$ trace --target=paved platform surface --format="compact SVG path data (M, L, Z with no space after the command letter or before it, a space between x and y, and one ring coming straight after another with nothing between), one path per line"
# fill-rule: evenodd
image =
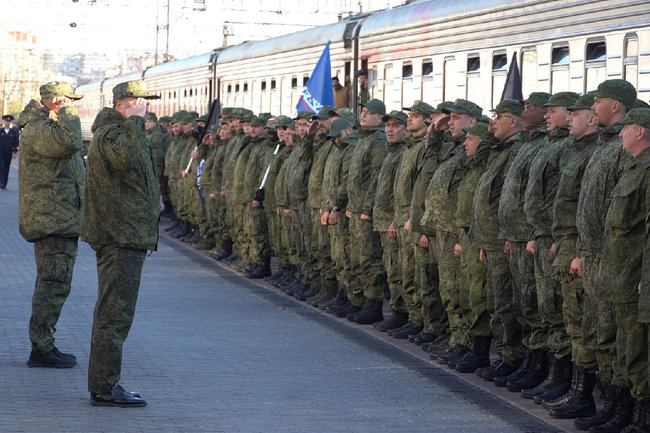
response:
M427 361L425 353L409 343L393 340L367 326L361 327L318 311L263 284L247 280L169 238L161 236L159 250L146 259L136 317L124 350L122 382L127 389L139 391L150 403L146 408L98 408L89 406L86 377L92 316L97 288L94 251L81 241L70 296L65 304L56 334L59 349L76 354L79 364L68 370L30 369L25 365L30 349L27 330L35 273L32 245L24 241L18 231L17 171L13 168L7 191L0 191L0 343L0 432L261 432L268 433L338 432L353 433L382 432L550 432L573 431L571 421L551 421L543 410L471 375L459 375Z

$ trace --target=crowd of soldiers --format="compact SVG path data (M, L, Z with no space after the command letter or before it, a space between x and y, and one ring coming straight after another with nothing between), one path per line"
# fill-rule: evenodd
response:
M167 217L176 219L168 232L252 278L264 278L296 298L360 324L370 324L394 338L407 339L430 353L431 358L463 373L472 373L544 406L554 418L574 419L577 428L594 432L650 432L650 389L648 383L648 303L643 276L648 274L643 252L650 212L650 108L637 98L635 87L623 80L607 80L587 94L533 92L526 100L502 100L488 119L477 104L461 99L432 106L420 100L401 111L387 112L383 101L372 99L362 102L359 119L347 108L324 107L317 113L300 112L294 117L255 114L244 108L223 108L220 122L200 134L208 118L184 111L159 119L150 113L146 125L154 152ZM595 385L601 387L604 406L597 411L593 395ZM383 317L384 297L390 298L391 315ZM271 275L271 255L276 254L280 268ZM490 346L496 342L496 360L490 361Z

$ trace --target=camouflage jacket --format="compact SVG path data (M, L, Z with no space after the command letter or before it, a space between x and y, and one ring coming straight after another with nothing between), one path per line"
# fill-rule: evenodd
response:
M375 231L383 232L387 231L394 218L394 209L393 205L394 199L394 182L396 173L405 149L404 139L393 143L387 142L387 154L382 164L377 180L374 207L372 213L373 226Z
M386 154L386 143L385 126L383 123L373 127L362 127L359 131L360 138L352 154L348 179L348 203L347 210L357 213L371 215L374 205L376 191L377 179L384 159Z
M319 209L322 203L322 195L324 168L325 164L333 146L334 139L326 137L325 133L321 138L316 139L316 144L314 148L314 154L308 182L308 195L307 202L309 207L315 209Z
M288 168L288 163L290 160L290 156L294 149L294 146L285 146L282 155L281 159L278 160L278 172L275 183L274 190L275 199L276 203L276 207L279 207L283 209L287 208L284 201L285 197L285 188L286 172Z
M625 165L630 159L630 155L623 150L621 140L618 135L623 125L613 125L602 130L600 137L602 143L598 150L593 154L585 170L578 203L577 226L579 235L578 246L581 256L600 256L602 252L606 213L612 198L611 193L616 184Z
M213 142L208 148L207 153L204 164L202 170L200 185L205 194L213 193L213 187L212 183L213 175L213 169L215 158L217 155L217 151L221 145L221 140L217 137Z
M237 158L244 149L247 144L248 144L242 130L236 132L229 140L227 144L223 167L227 167L227 171L222 176L221 189L227 191L228 200L232 199L232 189L234 181L234 175L233 171L236 163Z
M222 189L222 182L224 171L224 161L228 150L228 146L231 142L230 140L224 141L217 138L212 146L216 149L215 150L210 170L211 170L210 180L211 186L209 192L218 196Z
M244 203L250 201L249 197L245 196L244 185L244 180L249 158L253 148L250 144L251 140L250 136L244 136L242 140L242 150L238 154L234 161L232 179L231 197L234 202L239 203Z
M650 260L646 235L648 228L647 216L650 215L650 149L646 149L637 156L628 160L617 184L612 190L611 203L606 215L604 250L602 256L601 285L605 298L617 303L639 302L639 319L646 323L650 320L649 297L650 283L649 272ZM638 293L638 285L642 282L641 300Z
M122 248L153 250L157 249L159 208L159 184L154 174L152 150L147 140L144 125L144 117L132 116L126 119L114 109L106 107L97 116L92 126L93 138L88 150L88 165L84 194L84 212L82 228L82 239L87 242L94 248L104 245L116 245Z
M165 156L165 169L164 174L171 180L175 180L179 178L180 174L179 163L181 155L180 155L184 149L185 140L182 135L178 136L172 136L172 140L168 149Z
M504 242L498 238L500 229L498 214L499 202L505 177L515 156L522 142L522 132L513 135L502 141L497 141L491 146L485 170L477 185L472 206L472 220L468 234L473 246L486 250L503 250Z
M455 223L456 227L464 231L468 231L471 224L473 199L479 179L485 170L492 143L489 141L482 140L476 150L475 154L467 160L466 168L458 186L458 194L457 206L455 212Z
M294 140L297 144L291 155L289 165L287 168L285 184L285 207L293 209L298 209L299 205L306 202L308 195L308 181L312 163L313 151L313 140L306 136L301 139L295 136Z
M244 178L244 197L247 202L252 201L257 190L259 189L261 182L270 163L275 146L270 140L267 134L265 133L251 139L250 147L252 147L249 157Z
M157 125L146 132L148 138L152 148L154 160L154 168L157 178L159 178L163 176L165 165L165 159L166 149L161 128Z
M542 236L551 236L551 230L553 219L552 210L560 178L560 173L569 161L575 154L575 148L572 144L573 139L569 134L568 126L561 126L547 132L549 144L541 148L533 160L530 167L528 184L526 188L524 210L527 219L533 230L533 239Z
M19 232L29 243L47 236L77 237L81 234L82 214L83 182L85 169L81 155L82 143L80 119L75 108L71 106L61 108L57 117L53 117L28 105L20 114L18 124L24 128L20 136L19 185Z
M409 236L412 242L419 240L419 235L424 233L420 224L425 208L426 191L433 175L439 164L439 153L443 142L449 141L449 133L434 132L430 135L437 137L425 147L418 163L415 180L413 186L409 217L411 224L411 229ZM424 144L426 135L421 137ZM435 234L430 232L426 234L431 236Z
M529 172L533 159L540 150L548 144L546 127L524 133L525 141L512 162L504 181L498 211L500 226L499 239L517 242L525 242L533 239L533 228L529 223L524 212L525 194L529 179Z
M272 213L275 212L277 205L275 188L281 168L289 153L290 148L286 146L282 141L275 144L280 144L280 148L277 154L271 157L269 175L264 188L265 192L264 201L264 206L268 213Z
M599 133L593 133L574 141L573 145L576 149L576 154L566 165L562 171L553 208L553 220L552 233L556 246L554 266L563 268L567 273L572 259L578 256L577 246L578 232L576 224L576 218L581 185L585 169L590 158L599 146Z
M341 143L335 143L325 165L323 180L323 205L320 207L325 211L329 211L336 207L344 211L348 202L348 198L347 187L351 156L359 136L354 132Z
M425 209L419 224L421 228L420 232L432 237L437 231L456 232L455 215L458 203L458 187L464 175L467 158L463 144L465 140L465 134L455 140L443 144L439 154L439 164L433 175L427 188L425 202Z
M413 187L415 183L418 167L418 163L425 151L424 142L423 137L414 137L409 134L403 139L406 147L396 171L393 191L394 193L394 201L393 205L394 211L394 222L396 226L403 226L410 217L410 209L413 192Z

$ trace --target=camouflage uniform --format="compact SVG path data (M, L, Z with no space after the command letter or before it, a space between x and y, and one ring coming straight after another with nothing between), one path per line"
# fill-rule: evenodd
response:
M20 136L19 205L19 231L28 242L33 242L37 273L32 303L32 314L29 326L29 333L33 351L41 356L54 350L54 335L62 307L70 292L74 265L77 253L78 238L81 232L84 165L81 155L82 143L80 122L76 109L71 106L62 107L57 115L50 115L36 108L37 104L34 100L21 112L18 123L23 129Z
M134 115L126 119L113 108L104 108L98 115L92 127L93 139L88 151L88 165L84 195L84 216L82 228L82 238L96 251L99 288L98 298L94 313L88 376L88 391L97 394L109 394L113 385L119 381L121 372L122 346L132 324L138 294L141 272L147 250L156 250L158 237L159 192L152 161L152 150L146 138L143 118Z
M165 176L167 177L169 186L169 197L177 216L180 218L179 210L180 212L179 180L181 175L179 166L180 154L184 147L184 141L181 136L173 136L169 147L165 156Z
M286 267L299 265L293 238L291 234L292 232L291 219L283 216L281 211L286 208L285 203L285 187L286 173L289 167L288 162L294 149L293 145L285 147L278 161L279 167L274 189L276 206L280 211L279 215L276 211L277 219L278 231L276 255L277 255L281 266Z
M360 138L351 156L348 178L348 202L347 209L351 214L349 219L350 231L350 242L354 247L350 249L350 258L352 269L357 274L353 286L348 288L348 299L358 307L362 306L364 299L383 299L386 286L386 277L382 262L381 240L379 234L373 230L372 222L360 219L362 214L372 216L372 211L375 201L377 180L386 152L386 146L385 125L382 123L373 127L363 127L359 129Z
M201 227L201 233L213 237L220 232L216 206L216 200L210 199L210 193L214 194L213 181L213 170L215 158L223 146L221 140L215 136L212 143L209 145L202 169L200 181L200 186L203 192L205 208L205 226Z
M234 167L232 177L231 202L233 217L233 238L234 244L233 248L237 256L241 257L244 263L248 263L253 259L248 256L249 248L249 240L246 229L246 217L248 208L253 197L246 196L244 192L244 179L249 158L253 147L250 144L251 140L251 136L243 136L241 144L241 150L234 159L234 164L228 167Z
M237 234L235 228L235 213L233 197L233 193L234 173L229 171L234 169L237 158L239 154L244 148L245 144L243 131L237 130L229 140L225 152L223 166L229 168L228 174L222 177L221 186L221 190L225 191L226 219L225 217L226 228L229 234L229 240L233 243L233 247L239 248L239 245L234 245ZM240 251L234 251L235 255Z

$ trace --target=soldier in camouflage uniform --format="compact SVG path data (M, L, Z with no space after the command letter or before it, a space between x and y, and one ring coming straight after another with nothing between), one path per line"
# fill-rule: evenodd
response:
M522 344L526 350L526 357L522 366L510 375L500 378L495 378L495 386L507 386L509 391L516 392L537 386L546 376L546 354L545 350L546 336L542 327L538 307L533 257L526 249L533 230L527 219L524 211L525 193L532 161L539 150L548 144L544 117L547 111L546 105L551 95L544 92L534 92L524 101L523 122L526 130L525 142L514 158L504 181L499 205L500 239L505 240L505 250L508 257L513 284L513 302L515 315L523 330Z
M635 401L634 416L630 425L624 429L625 421L630 422L628 399L616 401L617 415L607 424L589 429L595 431L605 431L604 427L617 427L606 431L621 431L625 433L650 432L650 388L648 384L648 323L650 318L647 289L650 282L646 276L650 275L647 238L649 227L647 216L650 212L650 108L638 108L630 111L623 120L618 120L617 125L624 125L620 133L623 149L632 157L625 165L618 182L612 191L610 204L605 223L604 242L601 256L602 276L597 290L615 305L616 321L618 326L616 338L617 374L621 374ZM598 105L607 104L604 98L614 99L606 86L599 86L595 107L598 112L604 108ZM618 424L612 423L617 417L622 421ZM627 405L624 414L619 406Z
M517 152L522 145L523 122L521 115L524 109L523 102L512 100L503 100L492 111L497 114L491 123L491 128L497 141L492 147L485 171L478 183L473 201L472 222L468 233L473 246L480 249L480 257L486 268L488 311L490 315L490 326L497 345L498 360L488 368L478 368L476 374L490 381L497 377L504 377L515 371L519 366L523 357L523 348L521 344L521 325L515 320L513 301L511 274L503 246L503 241L499 239L499 231L498 206L505 176Z
M148 113L145 123L145 127L147 131L147 136L152 146L154 158L154 167L156 175L162 190L165 160L165 156L168 148L169 142L164 139L162 128L158 125L155 113Z
M241 150L233 160L233 167L231 195L233 218L233 239L234 243L233 248L238 259L229 260L228 263L232 266L239 266L238 270L246 271L254 265L248 255L249 251L249 240L246 229L246 217L249 205L248 201L253 197L247 197L244 192L244 179L248 162L252 149L250 145L251 140L250 133L250 125L253 115L247 112L241 120L241 125L243 133L241 144Z
M400 111L393 110L381 119L386 124L387 152L378 177L375 201L373 212L373 229L380 234L383 261L387 277L387 283L391 294L400 292L401 280L401 268L399 258L399 245L397 239L397 231L392 223L394 219L394 188L396 173L406 147L405 142L407 131L408 116ZM382 310L361 312L355 315L355 322L363 324L373 323L383 318Z
M540 149L531 164L525 198L524 211L528 221L533 228L532 239L527 245L527 251L533 255L538 305L542 328L540 332L546 335L545 348L548 352L548 362L549 366L547 378L537 386L522 390L521 397L533 399L539 404L544 399L551 399L565 393L569 388L571 377L571 363L570 359L571 347L570 340L565 328L562 313L562 295L560 282L554 277L550 252L553 241L551 230L553 219L552 211L560 177L560 173L575 153L568 127L568 112L566 108L574 104L580 96L575 92L559 92L552 96L546 106L548 110L545 116L549 144ZM558 393L553 398L551 393Z
M147 402L137 394L127 392L119 383L121 371L122 347L132 323L138 294L142 267L148 250L156 250L158 237L159 191L152 161L152 150L146 138L144 123L147 107L146 99L159 98L148 93L143 81L128 81L113 87L114 108L105 108L99 113L92 126L93 138L88 151L88 169L85 182L82 239L90 244L97 256L98 298L94 313L88 374L88 389L91 393L90 402L95 406L141 407Z
M212 159L210 169L210 181L209 194L210 204L206 204L212 221L211 230L215 237L215 248L208 253L214 260L222 258L231 253L232 243L229 230L226 221L226 201L221 195L222 186L224 174L224 162L228 149L228 144L231 143L232 133L230 126L231 121L229 116L224 115L221 120L216 137L214 142L215 152Z
M581 279L576 269L571 266L577 256L578 230L576 226L576 218L578 207L578 200L585 168L594 151L599 147L598 118L591 108L593 101L593 94L589 93L580 97L575 104L567 108L570 112L569 123L570 133L574 138L573 145L576 149L576 154L567 164L562 172L553 209L553 222L552 231L554 242L551 251L554 256L553 266L555 275L562 285L564 323L571 341L571 357L574 364L571 388L564 395L552 400L543 400L542 405L551 411L551 416L563 418L573 418L581 416L593 416L595 412L595 404L591 395L595 380L596 361L593 353L584 346L581 331L582 320L594 320L590 317L596 312L583 310L583 301L584 297Z
M23 130L20 136L19 185L19 231L26 241L33 243L37 274L32 302L32 313L29 324L29 333L32 349L27 365L31 367L69 368L77 364L75 355L60 352L56 347L54 335L61 310L71 290L71 284L81 228L84 166L81 155L82 143L80 118L71 103L83 96L74 94L69 83L56 81L43 84L39 90L41 102L32 99L20 114L18 124Z
M184 148L184 141L180 118L184 115L178 111L171 118L171 123L172 137L170 145L165 156L165 175L167 179L170 200L175 213L176 220L175 224L166 229L172 236L178 232L184 229L186 224L183 218L181 218L181 201L179 181L181 177L181 172L178 168L178 162L180 158L180 154Z
M386 143L385 126L381 121L386 112L384 103L377 99L371 99L362 105L359 133L360 138L352 154L348 179L348 203L345 215L349 220L350 243L354 246L350 248L350 259L352 269L356 275L354 281L348 289L348 299L351 305L339 313L354 322L356 313L362 311L364 315L375 314L378 320L383 320L382 312L383 300L386 288L386 276L382 261L381 241L379 234L373 230L372 212L375 202L377 179L386 154Z
M198 250L211 250L206 254L213 255L212 249L216 246L215 228L216 218L214 203L210 196L212 185L212 170L214 159L218 149L219 139L217 135L218 125L210 125L205 132L202 145L205 150L203 158L199 165L198 171L200 174L197 178L197 184L199 191L199 203L202 216L199 228L201 235L201 240L192 247Z
M174 220L175 216L171 202L169 190L168 178L165 171L166 163L166 158L167 152L171 145L172 145L173 137L171 129L171 116L161 116L158 120L158 124L161 129L163 146L165 150L165 154L163 155L163 159L161 175L161 183L160 187L162 200L163 202L164 208L161 214L164 217Z
M427 188L424 213L420 223L426 233L434 233L429 240L432 245L438 265L440 297L448 318L450 330L450 337L447 351L438 356L439 362L454 368L458 362L468 352L469 334L467 319L462 315L460 307L460 292L459 257L455 255L455 246L459 240L455 219L455 215L458 204L458 187L464 175L467 158L464 147L465 135L464 129L473 126L481 116L483 109L472 102L462 99L457 99L452 106L443 108L442 112L451 116L448 122L450 134L441 145L438 157L438 167L434 173Z
M586 349L595 353L597 364L597 376L604 385L607 407L589 419L576 419L576 426L586 428L603 424L599 429L605 431L619 430L630 422L633 406L629 391L620 371L615 368L617 323L612 292L601 293L598 281L598 276L604 242L605 219L612 197L611 193L631 156L624 150L619 135L623 126L617 123L636 103L636 91L634 86L625 80L614 79L601 82L595 95L595 102L592 108L599 118L601 146L592 156L585 170L582 182L578 204L577 225L579 236L579 247L577 264L582 280L584 294L583 309L598 312L594 315L584 315L582 322L582 338ZM606 424L615 414L618 405L619 416L610 423Z

